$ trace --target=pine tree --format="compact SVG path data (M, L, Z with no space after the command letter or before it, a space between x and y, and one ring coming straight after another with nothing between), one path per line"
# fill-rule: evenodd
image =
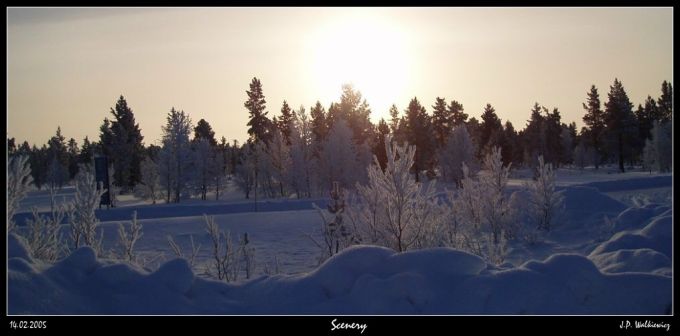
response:
M215 138L215 133L212 129L211 125L204 119L200 119L197 123L194 129L194 142L200 139L204 139L213 147L217 147L217 142Z
M468 118L468 114L464 113L463 105L455 100L451 100L449 107L448 105L448 110L452 120L452 126L458 126L466 122L467 118Z
M558 166L564 154L562 143L562 131L561 116L559 110L554 107L552 112L547 114L544 123L544 133L546 149L545 153L542 154L546 161L556 166Z
M672 108L673 104L673 99L672 86L670 82L664 81L661 89L662 93L658 101L658 107L660 116L660 120L664 122L672 120L673 112Z
M88 165L92 165L94 156L95 149L95 145L91 143L90 142L87 136L83 139L83 144L79 154L78 157L78 163Z
M111 107L111 113L115 118L111 123L111 147L113 151L109 154L115 170L114 183L125 190L133 188L139 181L141 176L140 167L143 156L144 147L142 142L143 138L138 123L135 123L134 114L122 94L116 104L115 109Z
M595 159L595 169L599 169L600 156L603 154L603 137L606 125L605 122L605 114L601 109L601 105L598 90L593 84L588 95L587 102L583 104L583 108L587 111L583 118L587 131L588 129L587 135L590 145L594 150L596 156Z
M113 150L113 135L111 129L111 123L109 119L105 117L101 126L100 127L99 139L99 144L97 152L105 156L110 158L112 154Z
M354 141L357 146L364 144L367 140L371 138L371 132L373 128L369 118L371 110L365 99L363 99L361 92L354 89L353 85L349 84L344 84L342 87L342 93L340 103L336 105L339 109L338 112L338 116L345 119L353 132L353 137Z
M604 119L606 127L605 132L608 138L608 142L612 152L617 154L618 158L618 163L620 172L625 172L624 160L631 155L629 147L637 132L635 125L635 118L632 109L633 105L630 101L625 91L621 82L616 79L611 87L608 96L608 100L605 104L605 108Z
M502 145L502 136L503 130L501 121L495 112L495 109L490 104L486 104L482 116L481 115L482 122L480 126L480 146L478 149L478 154L481 158L489 150L494 147Z
M546 137L545 130L546 132L546 117L542 115L542 111L547 113L547 109L536 102L532 108L530 117L525 128L522 133L522 139L524 146L524 163L532 167L535 167L537 163L537 159L539 155L543 155L547 150Z
M77 142L74 138L70 138L67 145L68 160L68 164L69 180L74 178L78 171L78 164L79 164L78 160L79 150Z
M284 100L281 110L281 115L276 125L282 134L286 145L290 146L291 142L290 135L291 137L291 129L294 117L292 109L289 107L288 103Z
M501 148L502 159L505 165L512 163L517 163L521 161L522 155L521 149L521 145L518 140L518 135L510 121L506 121L503 131L503 134Z
M373 150L373 154L378 161L383 172L387 163L387 158L385 144L385 139L389 138L390 131L389 127L387 123L384 119L381 119L378 124L377 129L375 133L375 137Z
M437 97L435 103L436 104L432 106L433 110L432 117L432 122L433 132L436 148L437 149L443 147L450 132L451 132L453 124L453 119L452 112L447 108L446 101L444 98Z
M271 122L267 116L265 95L264 97L260 80L254 77L250 84L250 89L246 92L248 96L248 100L243 104L249 112L248 133L253 141L261 141L268 142L269 138L269 134L268 133L271 128L270 126Z
M68 178L68 155L64 137L61 133L60 127L58 127L55 135L48 142L47 156L46 160L47 164L47 181L51 189L61 188Z
M396 105L392 104L390 107L389 111L390 117L390 122L389 126L391 131L393 135L396 135L398 128L400 119L399 115L399 111Z
M430 118L427 114L425 109L419 102L415 96L410 102L406 112L405 110L407 127L406 139L409 144L414 145L416 149L413 168L416 182L420 182L420 175L421 171L431 168L432 163L433 144L431 135L431 123Z
M311 122L312 144L312 149L315 156L318 156L318 154L321 149L321 145L325 139L328 132L328 123L326 119L326 112L325 110L319 101L317 101L314 107L310 111Z

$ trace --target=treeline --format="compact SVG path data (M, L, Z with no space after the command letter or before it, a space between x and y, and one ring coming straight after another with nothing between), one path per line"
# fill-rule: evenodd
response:
M578 130L575 123L563 123L558 107L550 109L536 102L528 112L529 118L523 130L516 130L512 122L500 120L492 104L485 105L480 119L468 116L460 102L437 97L428 113L426 106L414 97L403 111L393 105L389 111L390 118L374 124L370 121L371 108L361 94L350 85L343 85L341 99L326 108L318 101L307 111L303 105L294 110L285 100L276 116L270 117L261 81L252 78L244 105L249 114L248 129L249 138L246 143L228 142L224 136L218 142L210 124L202 119L194 125L188 113L174 108L168 113L160 144L144 146L141 131L123 95L111 110L112 119L105 118L100 128L99 141L84 138L81 146L72 138L66 141L60 130L40 148L24 142L17 146L14 138L8 140L9 155L28 155L34 184L39 188L45 185L54 188L61 187L77 174L79 165L91 163L95 155L107 155L112 166L112 182L123 193L134 192L146 198L174 203L193 195L206 200L208 192L215 192L218 199L227 178L233 178L246 197L309 197L326 194L336 180L344 189L367 181L367 168L375 158L383 169L387 162L384 138L389 137L398 144L408 143L415 146L413 172L417 181L434 178L459 184L463 176L462 162L473 172L493 147L500 147L503 165L535 168L540 156L554 167L569 165L579 167L615 164L622 173L629 167L642 165L651 171L671 171L671 155L672 85L664 80L659 98L649 97L635 109L620 81L616 78L603 105L597 88L593 85L587 93L583 105L585 126Z

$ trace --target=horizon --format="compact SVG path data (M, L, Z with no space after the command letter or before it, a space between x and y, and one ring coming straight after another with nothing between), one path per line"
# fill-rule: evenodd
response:
M583 103L592 84L598 87L602 104L615 77L621 81L636 108L648 95L658 99L664 79L672 84L672 8L288 8L7 8L8 137L40 146L53 136L58 125L67 139L99 141L99 127L121 94L134 112L146 145L158 144L163 123L171 107L188 112L194 124L202 118L210 123L217 137L245 142L248 113L243 105L250 80L254 77L261 79L269 118L278 115L284 99L296 111L302 103L307 111L318 99L326 109L340 98L342 83L352 83L370 105L372 122L388 117L389 105L396 104L402 114L410 99L417 96L430 115L436 96L462 103L467 114L478 119L487 103L493 105L501 121L510 121L518 131L524 128L534 102L560 110L564 123L576 122L578 130L582 127ZM255 21L256 25L246 32L240 28ZM346 53L338 52L338 46L351 50Z

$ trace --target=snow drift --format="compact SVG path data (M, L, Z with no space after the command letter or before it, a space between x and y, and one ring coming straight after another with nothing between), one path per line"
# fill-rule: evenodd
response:
M20 239L9 238L9 314L16 314L573 314L668 314L671 306L671 278L660 274L625 273L613 274L602 273L588 257L572 254L556 254L542 262L530 261L517 268L502 269L486 264L480 257L448 248L438 248L399 253L386 248L370 246L354 246L329 259L315 271L299 276L264 276L239 285L228 284L196 277L185 260L177 259L169 261L152 273L124 264L113 264L97 259L92 248L82 247L63 260L52 265L43 265L31 260ZM670 228L657 220L640 232L652 237L657 230Z

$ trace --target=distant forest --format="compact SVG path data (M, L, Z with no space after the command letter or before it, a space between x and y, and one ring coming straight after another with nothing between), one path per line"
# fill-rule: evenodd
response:
M403 112L392 104L389 121L382 119L375 125L370 120L371 109L360 92L350 85L343 85L340 101L331 103L327 109L318 101L307 111L304 106L294 109L284 101L277 116L269 117L262 83L254 77L246 93L245 112L249 113L248 130L249 138L246 143L230 142L223 136L218 142L209 122L201 118L194 126L188 112L172 107L163 130L161 146L143 144L144 138L131 108L122 95L99 128L99 139L95 141L85 137L80 145L73 137L67 141L58 126L55 135L40 147L8 137L7 142L9 156L28 156L34 185L38 187L60 188L74 178L82 166L91 165L96 154L108 156L111 166L112 182L118 193L134 193L154 201L177 202L186 197L199 196L206 200L208 192L215 192L217 198L227 179L233 179L248 198L259 194L268 197L308 197L327 194L335 181L345 188L353 188L357 182L365 182L367 168L375 158L384 170L387 158L384 139L400 144L414 145L416 150L412 171L417 181L436 179L459 184L462 175L461 165L464 161L472 171L494 147L500 147L503 165L514 167L536 168L539 156L555 167L563 166L600 168L603 164L614 164L620 172L640 165L649 171L671 171L672 84L663 81L659 98L649 97L636 108L627 95L621 81L614 79L603 105L597 88L593 85L585 94L583 122L585 126L578 130L575 123L563 123L558 107L550 109L538 103L529 109L527 125L519 131L508 121L503 123L490 103L485 106L480 119L469 118L460 102L437 97L431 106L431 113L415 96Z

